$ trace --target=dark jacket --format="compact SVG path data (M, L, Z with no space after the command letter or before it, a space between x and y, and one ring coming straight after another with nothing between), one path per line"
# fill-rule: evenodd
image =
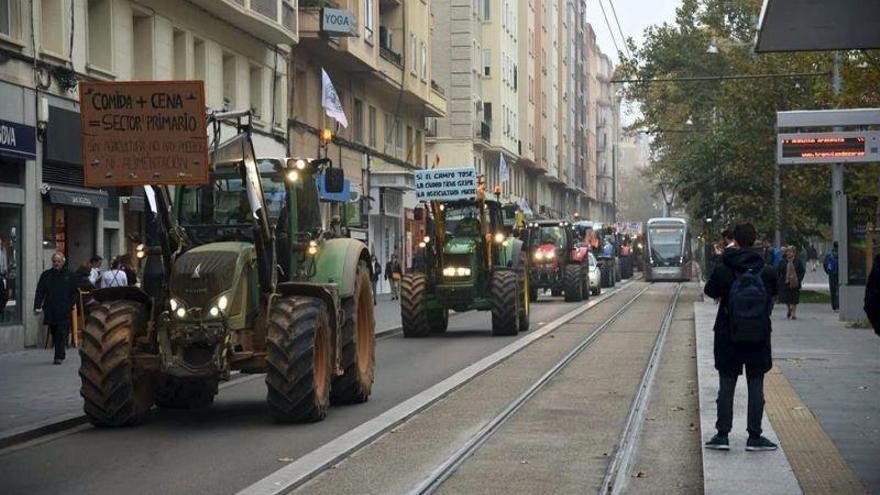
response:
M34 300L34 310L42 309L44 314L44 325L71 325L71 311L78 298L78 291L77 284L74 274L65 269L57 270L50 268L42 273L39 279Z
M759 344L731 343L728 312L728 295L737 274L749 269L759 269L769 297L774 297L777 293L777 272L765 264L760 251L749 249L726 249L722 257L722 263L713 270L703 292L711 298L720 300L714 328L714 347L715 366L717 370L738 375L742 372L743 364L747 363L754 372L766 373L772 366L770 338Z
M402 274L401 264L397 261L387 261L385 269L385 279L390 280L395 273Z
M866 285L864 310L876 333L880 336L880 255L876 255L873 262L873 268L869 275Z
M373 270L371 274L371 281L373 282L377 282L382 272L382 268L379 262L374 260L373 265Z

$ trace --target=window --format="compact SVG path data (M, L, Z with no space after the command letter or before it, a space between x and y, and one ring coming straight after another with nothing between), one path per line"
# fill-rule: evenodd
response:
M278 127L284 127L285 121L287 117L286 104L286 88L284 75L278 74L274 76L274 120L273 124Z
M111 19L111 0L88 0L88 60L89 64L109 71L112 70L111 31L112 24ZM2 19L0 19L0 30L2 30ZM4 0L0 0L1 6Z
M373 40L373 27L374 23L373 6L373 0L363 0L364 4L364 24L365 42L372 44Z
M401 121L397 118L396 125L396 134L397 158L403 158L403 126Z
M371 105L369 108L369 146L375 148L377 145L377 112L375 107Z
M363 102L355 97L354 101L353 112L353 116L352 137L355 142L362 143L364 134L363 131L364 123L363 106Z
M205 80L206 60L206 54L204 41L194 38L193 42L194 72L194 78L197 80Z
M250 108L256 118L259 119L263 116L263 100L262 96L263 92L263 68L255 65L250 67L249 81L250 103Z
M223 100L224 108L228 109L236 105L236 100L235 96L236 90L236 72L235 68L236 64L235 56L224 52L222 59L223 85Z
M393 147L393 143L394 131L393 127L394 123L393 115L389 113L385 113L385 118L384 126L385 132L385 153L389 152Z
M418 66L418 54L417 39L415 34L410 33L410 51L411 71L414 75L417 74Z
M66 55L64 51L66 40L66 20L70 17L65 14L63 7L65 3L61 0L41 0L41 49L60 56Z
M152 17L135 11L132 18L133 26L131 69L132 79L137 80L149 80L153 79L153 21Z
M421 68L421 78L423 81L427 81L427 69L428 65L427 62L427 52L426 45L424 41L422 41L420 46Z
M25 304L22 297L22 274L21 267L22 263L21 240L22 235L21 224L22 215L20 206L0 205L0 277L5 283L8 299L5 309L0 314L0 325L21 324L22 306ZM1 163L5 167L10 165L7 163Z
M490 20L490 6L491 0L483 0L483 20L486 21Z
M483 76L489 77L491 74L491 49L483 49L482 54Z
M13 36L12 27L12 21L15 17L12 11L13 4L15 4L15 0L0 0L0 34L8 36Z
M492 103L490 102L484 102L483 105L483 121L486 122L491 122L492 120Z
M174 78L178 80L186 80L188 71L187 72L186 33L185 31L175 29L173 32L173 70ZM90 30L90 36L93 31Z

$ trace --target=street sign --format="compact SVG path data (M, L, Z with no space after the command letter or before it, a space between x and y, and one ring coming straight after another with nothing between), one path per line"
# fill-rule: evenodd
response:
M205 184L208 180L208 161L204 81L133 81L129 82L80 82L82 151L86 185L91 187L157 184Z
M329 8L323 8L321 11L321 31L331 36L357 36L357 27L355 17L352 12L345 10Z
M446 168L414 171L415 179L416 199L421 202L434 201L453 201L463 199L475 198L477 185L477 175L474 167L463 167L461 168Z
M854 132L785 133L779 133L777 145L777 160L779 164L837 163L880 162L880 132L874 131L858 131Z

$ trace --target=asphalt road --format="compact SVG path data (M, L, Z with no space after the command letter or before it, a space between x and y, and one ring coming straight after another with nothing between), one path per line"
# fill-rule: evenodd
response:
M490 313L483 312L458 315L451 319L449 332L443 336L414 340L404 339L399 333L380 338L377 343L377 376L371 400L366 404L331 408L326 420L320 423L301 425L279 425L272 422L266 412L263 375L248 376L222 391L211 407L202 411L157 411L144 426L120 429L84 429L41 444L0 455L0 494L185 493L233 493L267 475L289 462L389 409L518 338L490 336ZM532 306L532 328L536 328L570 311L582 303L564 303L562 299L543 297Z

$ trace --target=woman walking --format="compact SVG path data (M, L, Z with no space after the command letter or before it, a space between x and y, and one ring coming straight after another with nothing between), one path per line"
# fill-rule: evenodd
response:
M793 246L788 246L784 252L783 258L778 266L778 272L780 292L778 297L779 303L787 305L787 319L796 320L796 312L799 301L800 291L802 282L805 275L805 265L801 259L797 256L797 249Z

